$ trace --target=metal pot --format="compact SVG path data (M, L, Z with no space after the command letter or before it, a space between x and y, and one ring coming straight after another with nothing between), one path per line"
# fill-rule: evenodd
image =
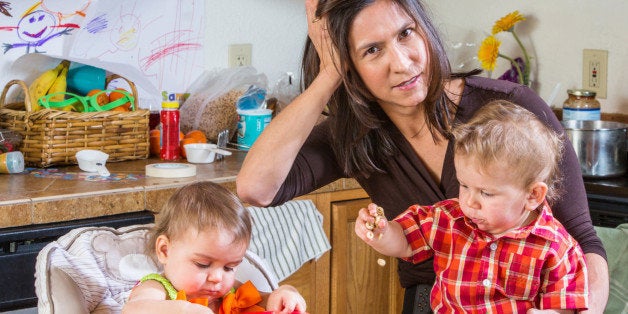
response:
M616 122L597 120L588 121L572 120L562 121L563 126L568 137L572 143L579 160L583 176L586 177L607 177L620 176L626 173L628 160L627 155L627 151L628 139L627 135L628 129L628 124Z

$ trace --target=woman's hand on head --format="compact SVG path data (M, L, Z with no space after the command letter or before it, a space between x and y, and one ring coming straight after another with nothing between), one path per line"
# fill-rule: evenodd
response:
M294 287L289 285L282 285L271 293L268 299L266 306L266 310L275 313L289 314L295 312L306 313L306 303L304 299Z
M340 63L339 63L337 50L331 41L327 27L327 20L326 16L317 16L316 13L319 1L317 0L305 0L306 10L306 14L308 26L308 35L313 44L320 59L319 74L324 72L326 75L339 76L338 72Z

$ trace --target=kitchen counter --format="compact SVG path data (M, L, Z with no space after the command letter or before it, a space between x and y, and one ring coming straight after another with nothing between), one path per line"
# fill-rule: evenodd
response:
M107 167L112 174L136 176L136 180L104 181L69 180L62 178L39 177L33 173L17 174L0 174L0 228L42 224L144 211L158 211L161 206L174 191L178 187L194 181L209 180L222 184L235 192L235 178L247 152L237 151L233 155L225 157L223 160L208 164L197 164L197 176L183 178L156 178L144 176L145 165L162 162L155 158L140 160L107 163ZM628 204L628 175L619 178L601 179L585 179L585 185L589 195L617 199ZM339 190L361 188L354 180L343 179L323 187L318 192L329 192ZM76 175L82 172L75 164L74 166L55 166L48 168ZM603 114L603 120L628 122L628 116L621 114ZM553 110L560 120L560 109Z
M235 179L246 153L238 151L222 160L207 164L195 164L197 168L196 176L181 178L162 178L148 177L144 175L146 165L163 162L155 158L139 160L106 163L109 172L126 178L119 181L89 181L78 179L65 179L61 177L41 177L34 173L10 174L0 174L0 228L42 224L106 216L143 211L147 210L157 212L172 193L178 188L188 183L204 180L216 182L235 192ZM320 189L314 193L361 188L352 180L339 180ZM61 172L76 176L82 173L77 165L71 166L50 167L46 170L56 169ZM135 180L125 179L134 176Z
M157 178L144 176L145 165L162 162L155 158L120 162L106 163L110 173L135 178L135 180L124 179L119 181L89 181L77 179L65 179L61 177L40 177L33 173L13 174L0 174L0 228L50 223L136 212L148 210L157 212L170 195L179 187L195 181L207 180L219 183L235 192L235 178L247 152L238 151L222 160L207 164L196 164L198 175L184 178ZM602 197L628 203L628 174L622 177L598 179L585 179L585 187L589 196ZM335 182L322 188L317 193L360 188L356 181L346 179ZM60 172L76 175L82 173L78 166L67 166L51 167L47 170L56 169Z

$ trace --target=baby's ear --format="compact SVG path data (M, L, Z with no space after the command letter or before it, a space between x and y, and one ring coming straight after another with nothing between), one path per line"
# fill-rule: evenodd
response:
M169 252L170 241L168 237L165 235L161 235L156 239L155 248L155 253L159 261L163 264L167 261L167 259Z
M544 202L548 189L548 187L546 183L539 181L534 183L530 185L528 197L526 201L526 209L531 211L536 209Z

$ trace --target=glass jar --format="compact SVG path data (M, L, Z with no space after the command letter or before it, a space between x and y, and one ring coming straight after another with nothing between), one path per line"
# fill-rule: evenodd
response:
M568 89L568 97L563 104L563 114L562 118L564 121L569 120L601 120L601 110L599 101L596 98L596 92L583 89Z

